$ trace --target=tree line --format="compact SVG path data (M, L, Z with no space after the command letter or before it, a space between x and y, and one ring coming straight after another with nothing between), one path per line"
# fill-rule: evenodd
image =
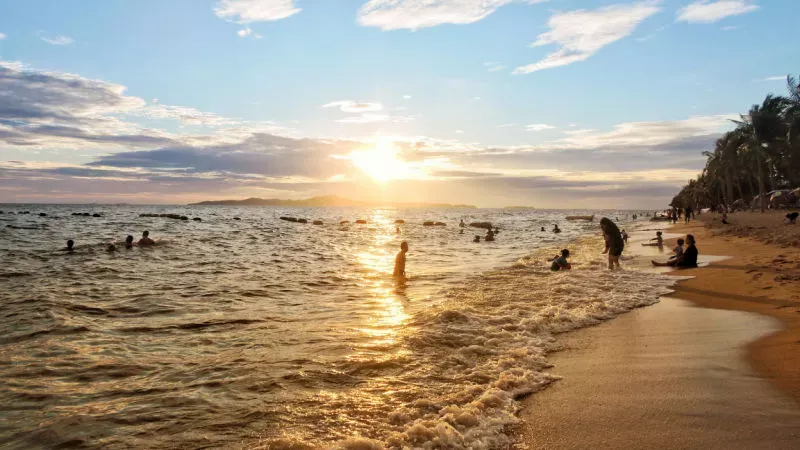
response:
M740 115L739 120L733 120L736 126L733 130L725 133L716 142L713 151L703 151L707 159L704 169L696 179L690 180L673 199L671 205L675 207L713 208L722 206L738 209L756 206L764 212L770 199L766 193L777 190L791 190L800 187L800 83L793 76L787 76L788 96L767 95L761 103L753 105L747 113Z

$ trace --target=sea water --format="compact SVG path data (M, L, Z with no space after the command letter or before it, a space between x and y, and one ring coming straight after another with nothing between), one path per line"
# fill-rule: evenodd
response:
M93 448L233 447L256 448L505 448L514 443L507 430L515 422L519 396L539 391L557 378L548 373L547 353L558 348L557 335L657 301L674 281L662 275L635 270L639 262L623 259L626 271L607 271L598 222L566 222L563 217L593 212L483 209L316 208L58 205L0 205L0 444L14 448L73 446ZM471 242L485 230L458 227L458 221L489 221L501 229L494 242ZM408 241L407 282L398 284L390 277L401 240ZM572 251L573 271L553 273L546 261L567 244ZM119 244L129 233L137 238L146 229L159 245L126 250ZM595 211L630 226L630 211ZM203 219L184 221L139 215L173 213ZM310 219L308 224L285 222L281 215ZM75 252L61 251L67 238L76 241ZM447 223L444 227L423 227L428 220ZM107 242L117 242L118 251L106 252ZM101 217L72 216L77 212L98 213ZM555 222L564 230L558 235L550 231ZM405 220L396 233L395 220Z

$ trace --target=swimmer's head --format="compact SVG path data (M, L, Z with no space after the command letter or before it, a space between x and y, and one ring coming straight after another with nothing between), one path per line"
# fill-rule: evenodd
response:
M408 243L406 241L402 241L400 246L401 250L407 252L409 249Z
M683 245L685 241L683 240L685 239L678 239L677 241L678 245Z
M128 235L125 240L125 243L128 244L132 244L134 239L134 237L130 235Z
M570 253L571 252L567 249L562 249L561 251L561 255L566 258L567 257L569 257Z
M67 243L67 248L69 249L73 249L74 243L74 241L72 240L68 240Z
M149 236L149 231L144 231L142 234L143 237L146 238Z
M111 252L116 250L116 246L112 243L109 243L107 247L107 251Z

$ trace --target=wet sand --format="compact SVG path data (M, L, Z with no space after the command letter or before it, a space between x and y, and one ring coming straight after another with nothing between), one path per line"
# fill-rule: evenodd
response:
M689 232L696 236L701 255L726 255L732 258L715 262L708 267L684 271L679 275L696 277L679 283L673 298L664 298L659 304L632 312L598 326L562 336L566 350L548 357L555 367L550 372L564 377L547 390L524 400L521 415L523 423L518 429L521 445L528 448L798 448L800 442L799 368L800 332L800 288L796 276L800 251L784 240L778 245L714 230L719 225L708 215L703 221L670 229L670 235ZM746 219L761 220L769 227L778 216ZM636 252L654 251L637 245ZM794 230L778 230L786 235Z

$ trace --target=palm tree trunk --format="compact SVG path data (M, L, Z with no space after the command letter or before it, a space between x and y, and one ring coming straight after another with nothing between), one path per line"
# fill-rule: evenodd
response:
M766 209L766 197L765 182L764 165L763 156L760 148L756 148L757 161L758 169L758 179L759 197L761 212L764 213Z

